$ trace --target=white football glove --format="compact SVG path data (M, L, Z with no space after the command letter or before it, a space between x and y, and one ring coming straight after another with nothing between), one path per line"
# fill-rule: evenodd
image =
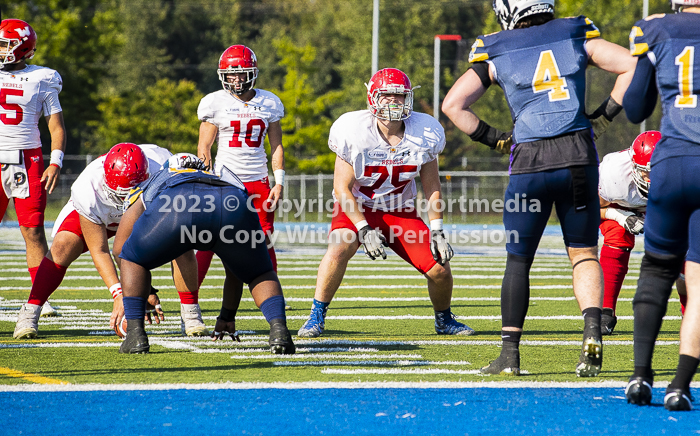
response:
M358 230L359 241L363 244L364 250L367 256L374 260L380 256L385 260L387 256L383 246L388 246L386 239L379 231L373 229L368 225L366 225Z
M626 231L634 235L638 235L644 233L644 218L635 214L634 212L608 207L606 211L605 218L617 221Z
M454 255L453 249L447 241L442 230L431 230L431 242L430 247L433 258L441 265L445 265Z

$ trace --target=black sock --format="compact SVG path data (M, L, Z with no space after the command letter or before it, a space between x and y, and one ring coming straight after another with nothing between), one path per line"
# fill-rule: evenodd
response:
M523 327L528 308L530 295L529 280L529 272L534 259L533 257L524 257L508 253L506 267L502 284L501 295L501 304L502 326L521 328Z
M127 332L128 332L134 329L139 328L144 329L145 325L144 318L139 318L141 319L127 319Z
M595 307L590 307L583 310L582 314L584 318L584 339L590 337L601 337L600 328L600 324L602 312L601 308Z
M653 380L654 376L653 372L651 368L652 367L642 366L635 366L633 376L636 377L642 377L648 379Z
M503 347L513 347L518 348L520 340L521 340L522 332L518 331L511 331L501 330L501 336L503 344Z
M666 312L668 299L672 290L673 283L677 278L684 261L683 256L664 256L652 253L646 252L642 261L638 285L633 302L634 314L634 356L635 366L651 368L655 343L662 324L663 318Z
M682 389L686 391L689 391L691 381L698 367L700 360L687 355L680 355L676 375L670 384L668 389Z

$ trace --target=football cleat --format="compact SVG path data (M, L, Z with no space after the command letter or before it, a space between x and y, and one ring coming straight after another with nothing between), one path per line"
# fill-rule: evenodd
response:
M58 316L58 314L57 310L50 305L48 301L46 301L42 307L42 309L40 315L42 317L53 317Z
M520 358L518 349L508 350L503 349L500 356L495 360L491 362L486 366L481 368L480 371L482 374L519 376L521 374L520 367Z
M38 320L40 316L41 306L25 303L21 308L18 315L18 318L14 332L13 338L18 339L32 339L37 337L38 331Z
M664 399L664 406L667 410L672 411L692 411L691 397L690 392L682 389L672 389L668 387Z
M617 322L617 317L613 315L613 310L609 308L604 308L601 317L601 335L610 335L612 334Z
M625 394L628 403L639 405L647 405L651 404L653 380L638 376L632 376L630 379L625 389Z
M322 309L316 307L312 307L309 318L298 331L297 336L311 338L319 337L323 332L325 328L325 318L327 311L327 307Z
M576 375L579 377L594 377L599 374L602 366L602 341L600 338L592 337L588 337L583 342L579 362L576 368Z
M444 314L440 312L435 312L435 330L438 335L470 335L474 334L474 330L468 326L457 321L455 316L451 311L447 319Z
M296 350L294 343L293 343L291 335L284 321L280 319L276 319L271 322L270 327L269 345L272 354L294 354Z
M208 336L209 334L208 330L203 321L201 311L199 304L181 304L181 331L187 336Z
M126 337L120 347L119 352L125 354L145 354L149 352L150 348L147 335L143 328L138 327L128 331Z

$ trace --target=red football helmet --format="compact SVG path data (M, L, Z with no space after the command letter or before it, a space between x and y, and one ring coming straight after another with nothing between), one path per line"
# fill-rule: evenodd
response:
M131 143L121 143L112 147L106 156L104 164L104 190L110 200L117 209L122 207L125 199L131 188L148 179L149 175L148 168L148 160L144 153L138 145Z
M255 53L249 48L243 45L233 45L224 51L220 58L217 72L224 89L228 92L236 95L240 95L254 87L258 75L257 60ZM235 74L238 73L246 73L246 81L235 83L227 81L228 74Z
M392 68L386 68L376 72L372 77L369 83L365 85L367 89L368 108L375 117L385 120L405 120L411 116L413 103L413 90L419 87L413 88L407 75L398 69ZM400 94L406 96L403 105L394 103L382 105L379 102L379 97L385 94Z
M31 59L35 51L37 38L36 34L30 25L24 21L17 19L5 19L0 22L0 65L11 64L19 62L24 59Z
M642 195L646 197L648 193L650 182L644 179L644 175L648 176L650 169L650 161L656 145L661 138L661 133L657 131L646 131L637 136L633 144L629 149L629 152L633 167L633 181Z

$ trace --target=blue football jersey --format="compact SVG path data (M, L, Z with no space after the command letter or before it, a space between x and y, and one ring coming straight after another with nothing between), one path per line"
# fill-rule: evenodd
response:
M589 60L584 43L590 39L600 37L600 32L588 18L581 16L573 18L556 19L546 23L528 28L510 30L479 37L473 45L469 62L488 62L492 67L496 81L504 90L514 123L514 138L516 143L530 142L553 137L585 129L590 129L591 125L585 115L585 71Z
M127 208L141 196L144 204L147 209L151 202L157 198L161 192L168 188L190 182L196 182L222 185L227 184L239 188L245 192L245 188L243 184L237 176L227 168L223 167L220 175L217 175L212 172L187 168L174 167L170 168L170 160L164 163L161 169L147 180L143 182L137 187L131 190L125 202L125 208Z
M700 94L700 15L691 13L666 14L653 15L636 23L630 34L630 48L633 56L647 56L656 69L656 85L662 100L663 115L660 128L663 138L673 138L700 143L700 108L698 104L698 94Z

